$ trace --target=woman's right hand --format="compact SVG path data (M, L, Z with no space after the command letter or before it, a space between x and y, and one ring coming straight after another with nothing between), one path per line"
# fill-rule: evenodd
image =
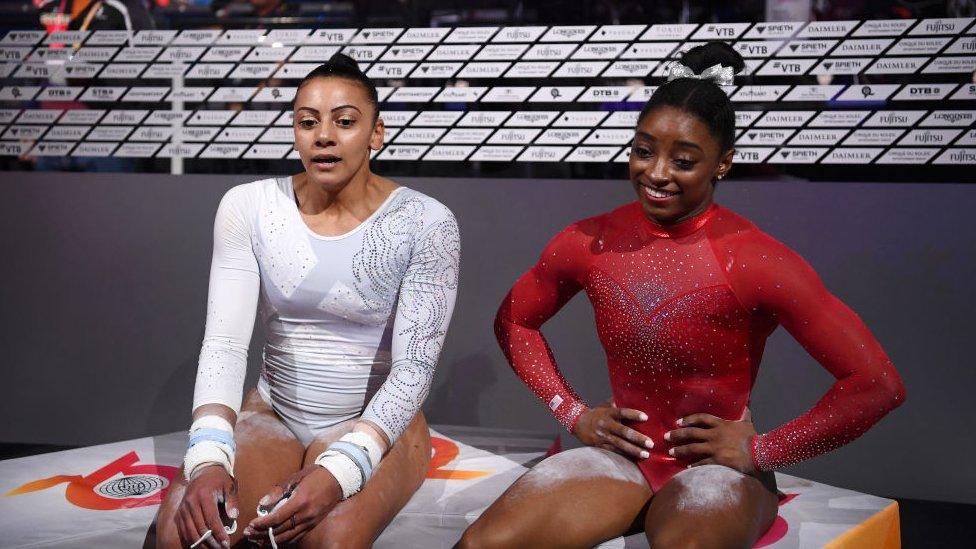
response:
M202 466L195 472L190 480L178 509L176 520L178 531L184 546L188 547L198 541L209 530L213 533L205 542L207 546L212 548L229 547L229 536L225 531L218 507L218 502L223 502L227 517L235 521L238 515L236 482L220 464Z
M600 447L630 457L638 459L645 459L649 457L648 449L654 446L653 441L648 437L624 424L623 421L647 421L647 415L640 411L626 408L617 408L611 401L592 408L581 415L574 427L573 434L586 445Z

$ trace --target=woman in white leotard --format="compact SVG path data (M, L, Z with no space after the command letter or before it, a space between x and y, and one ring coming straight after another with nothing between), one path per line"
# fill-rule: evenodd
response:
M368 547L422 483L430 457L429 433L420 407L427 395L454 304L458 278L459 236L453 213L436 200L370 172L369 152L382 146L384 127L378 113L376 89L351 59L339 53L301 81L294 104L295 147L306 170L296 176L255 181L229 190L222 200L216 215L206 331L196 380L190 441L181 478L175 481L157 515L157 546L228 546L243 539L315 547ZM241 402L247 350L257 310L267 335L259 386ZM223 526L236 521L240 526L228 534Z

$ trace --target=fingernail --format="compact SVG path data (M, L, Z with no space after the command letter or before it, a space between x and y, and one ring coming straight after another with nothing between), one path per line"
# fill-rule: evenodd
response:
M655 446L654 445L653 441L649 438L648 438L646 439L645 440L645 446L648 448L652 448Z
M680 418L676 421L676 425L680 426L683 425L683 420L684 419Z
M603 427L605 426L605 421L601 419L601 420L598 421L598 426Z
M668 454L672 456L674 456L674 448L672 448L668 450Z
M227 514L229 518L233 519L237 519L239 515L238 509L232 507L227 509Z
M669 441L671 440L671 432L669 431L664 434L664 440Z
M643 459L645 459L649 458L649 452L645 451L641 451L640 453L640 457Z
M243 532L243 535L247 536L251 536L253 533L253 531L249 526L245 528Z
M264 495L259 502L259 505L264 506L270 503L270 498L268 495Z
M647 421L648 419L648 417L646 413L641 412L639 418L642 421Z
M605 437L606 436L604 432L601 430L596 430L596 434L601 437Z
M229 542L225 540L226 541L222 541L221 544L224 548L229 549L230 547L230 546Z

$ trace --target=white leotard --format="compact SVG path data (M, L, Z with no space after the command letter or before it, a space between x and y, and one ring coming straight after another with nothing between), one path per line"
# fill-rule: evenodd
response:
M267 336L259 392L304 443L310 442L319 431L359 416L381 427L394 442L426 399L455 302L459 264L459 235L456 220L447 206L410 188L398 187L369 218L346 235L323 237L308 229L297 208L291 178L285 177L244 184L230 189L223 198L216 214L206 330L198 368L193 407L216 402L240 411L248 347L259 300Z

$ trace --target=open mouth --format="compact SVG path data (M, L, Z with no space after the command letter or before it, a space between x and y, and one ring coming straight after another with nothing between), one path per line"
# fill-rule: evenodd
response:
M341 160L341 158L335 155L327 154L321 154L315 156L311 159L313 164L320 168L326 169L331 168L338 164Z

